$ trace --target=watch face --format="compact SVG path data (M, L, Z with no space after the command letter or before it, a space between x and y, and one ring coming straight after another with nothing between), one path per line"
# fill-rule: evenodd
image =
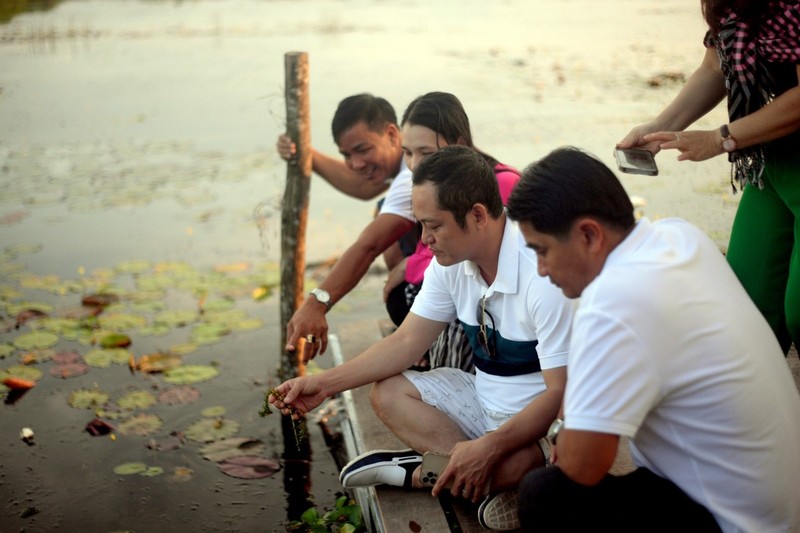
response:
M730 138L727 138L723 140L722 145L723 149L727 152L731 152L735 150L736 150L736 143L734 139Z
M315 289L311 291L311 292L319 302L327 305L330 301L330 296L328 292L322 289Z

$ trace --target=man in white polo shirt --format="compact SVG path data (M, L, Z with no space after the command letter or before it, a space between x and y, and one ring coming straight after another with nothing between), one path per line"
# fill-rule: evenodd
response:
M574 148L559 149L525 170L508 203L509 216L517 220L528 244L537 252L539 271L572 298L581 298L574 320L563 414L550 429L555 467L536 469L519 486L519 510L525 531L565 530L779 532L800 531L800 397L774 334L737 279L715 244L699 230L681 219L634 220L632 205L619 180L602 162ZM609 475L621 437L629 437L636 470L624 476Z
M422 238L436 256L425 274L425 282L406 319L396 331L347 363L315 375L290 380L276 388L285 400L271 399L281 409L289 405L304 413L314 408L331 395L373 382L373 407L384 422L411 449L368 452L350 462L339 476L345 488L387 484L420 489L421 453L429 451L450 455L449 465L440 473L432 492L436 496L449 484L451 493L477 502L484 498L478 513L481 523L493 529L512 529L518 526L513 490L526 470L545 463L546 455L537 443L558 412L565 384L572 305L552 284L537 275L536 255L526 247L517 228L506 219L494 172L479 153L464 146L448 146L425 158L415 171L412 191L414 214L423 226ZM447 324L457 318L462 322L475 353L476 375L445 367L422 372L404 370L421 356Z

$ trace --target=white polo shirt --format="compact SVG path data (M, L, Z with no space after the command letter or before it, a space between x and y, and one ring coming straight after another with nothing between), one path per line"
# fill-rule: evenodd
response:
M399 172L392 180L388 191L382 204L378 214L393 214L416 223L412 210L412 174L403 158L401 161L401 167Z
M675 483L693 499L710 510L724 532L800 531L800 397L774 334L733 273L717 247L703 232L680 219L666 219L653 223L643 218L621 244L609 255L600 274L584 289L574 321L565 404L565 428L629 436L634 462Z
M475 354L477 394L485 408L506 413L516 413L529 404L532 399L546 389L540 370L565 366L567 362L573 305L549 280L538 275L536 255L525 244L516 224L506 219L496 278L488 287L475 263L468 261L445 267L433 260L425 272L425 281L411 308L411 312L424 318L441 322L450 322L456 318L461 321ZM491 359L477 341L479 300L486 294L486 309L494 321L494 333L497 356Z

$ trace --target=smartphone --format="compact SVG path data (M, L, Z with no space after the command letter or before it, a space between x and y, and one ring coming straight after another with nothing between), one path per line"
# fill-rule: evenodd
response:
M450 456L445 454L440 454L432 452L424 452L419 478L421 483L425 486L433 487L438 479L439 474L446 468L450 460ZM445 488L450 488L450 485Z
M658 174L658 171L653 154L649 150L633 148L616 148L615 155L617 162L620 171L627 173L654 176Z

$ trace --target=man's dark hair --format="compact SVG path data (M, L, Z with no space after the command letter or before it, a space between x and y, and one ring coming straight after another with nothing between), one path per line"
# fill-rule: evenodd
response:
M598 159L574 147L558 148L539 161L533 163L524 169L518 184L514 187L507 204L509 216L515 221L530 223L537 231L561 238L567 236L575 220L586 215L623 231L631 228L635 223L633 206L628 195L614 173Z
M452 213L456 221L463 230L466 224L466 215L476 203L485 205L490 216L498 219L503 212L503 206L496 177L492 169L483 156L473 149L459 145L449 145L422 159L413 174L413 185L420 185L429 182L435 185L437 193L437 201L440 208Z
M359 122L364 122L371 131L382 133L385 127L389 124L397 125L397 118L394 110L387 100L367 93L362 93L345 98L339 103L332 122L332 130L334 141L338 146L340 137L344 132L354 126Z

